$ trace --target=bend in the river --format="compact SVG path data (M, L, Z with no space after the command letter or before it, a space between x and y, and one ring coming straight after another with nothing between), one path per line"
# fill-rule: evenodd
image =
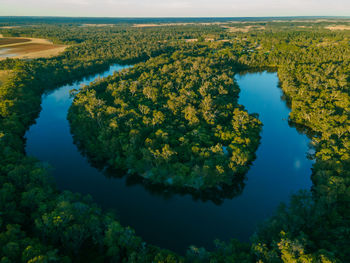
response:
M228 240L233 237L247 242L257 225L273 213L280 202L287 202L291 194L300 189L307 189L311 187L310 175L312 162L307 159L308 143L307 137L288 125L288 115L290 111L281 97L283 92L277 87L278 83L277 73L250 73L236 78L241 89L239 103L244 105L250 113L257 112L264 125L261 144L257 152L257 157L247 174L246 185L241 195L232 199L226 199L219 205L209 202L196 201L189 195L162 195L155 194L138 184L130 184L126 178L110 178L89 164L86 157L82 156L74 144L67 119L67 113L72 101L68 91L90 83L97 78L110 75L126 66L113 65L108 71L87 78L72 85L62 86L51 93L43 96L42 110L39 118L26 134L27 141L26 148L27 154L49 163L54 169L53 173L59 189L89 194L104 208L116 211L122 224L131 226L147 242L182 253L190 245L203 246L209 249L213 247L213 239Z

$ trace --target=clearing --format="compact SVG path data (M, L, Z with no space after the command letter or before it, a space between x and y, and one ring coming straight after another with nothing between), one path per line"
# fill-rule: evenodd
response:
M55 56L64 51L68 47L65 45L58 45L54 44L50 41L45 39L33 38L9 37L2 37L0 34L0 60L11 57L12 58L29 59L47 57Z
M348 25L332 25L334 26L329 26L325 27L326 29L333 30L350 30L350 26Z
M0 38L0 47L4 45L15 44L19 43L28 42L30 41L30 39L20 38Z
M241 32L246 33L252 30L265 30L265 26L258 26L254 25L250 25L248 26L240 27L224 26L222 27L224 28L228 30L228 31L233 33L236 32Z
M222 25L230 23L228 22L210 22L206 23L194 22L182 23L178 22L180 23L169 23L151 24L133 24L132 27L141 28L148 27L152 27L169 26L179 26L196 25L208 26L211 25Z
M80 26L85 27L107 27L105 26L112 27L116 25L114 24L83 24Z

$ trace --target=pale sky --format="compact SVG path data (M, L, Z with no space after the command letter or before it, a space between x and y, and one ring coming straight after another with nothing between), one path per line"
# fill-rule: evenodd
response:
M242 17L265 16L350 16L350 0L0 0L0 16L53 16L116 17Z

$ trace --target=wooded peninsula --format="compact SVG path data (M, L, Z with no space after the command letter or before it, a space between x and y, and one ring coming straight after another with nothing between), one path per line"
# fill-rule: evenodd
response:
M223 19L196 19L192 21L185 19L147 19L131 20L125 19L23 18L7 19L3 17L0 21L0 31L8 46L14 37L24 39L34 38L47 39L65 49L57 55L40 54L26 59L5 57L0 62L0 258L1 262L203 262L350 262L350 40L349 21L335 20L253 20L230 22ZM260 72L265 70L277 72L283 96L291 110L288 122L301 132L307 134L311 142L308 158L314 160L311 177L313 185L311 189L295 193L288 204L282 204L272 217L260 225L248 243L240 242L233 236L230 242L214 240L216 249L210 251L192 245L184 255L147 243L131 228L120 224L116 215L105 211L88 196L57 189L48 165L25 153L25 133L40 114L42 95L64 85L101 71L116 63L129 67L72 92L74 98L68 117L75 142L92 163L98 163L101 169L110 168L121 170L127 176L138 176L148 184L155 184L192 194L213 190L218 191L242 182L256 157L264 123L260 121L258 114L248 112L244 106L238 103L240 88L234 79L234 75L248 71Z

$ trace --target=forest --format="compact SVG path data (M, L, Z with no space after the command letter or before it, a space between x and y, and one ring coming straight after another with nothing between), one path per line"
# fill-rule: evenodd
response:
M0 30L4 36L42 37L71 46L58 57L29 60L8 59L0 61L0 70L11 71L11 75L0 83L0 262L325 262L350 262L350 96L350 33L346 31L333 31L323 28L326 22L316 23L277 22L267 21L263 23L251 21L252 25L264 26L265 30L254 29L247 32L232 32L219 25L187 25L135 28L125 23L111 27L82 27L78 22L40 21L36 27L26 26ZM211 251L193 246L183 255L148 244L132 229L121 225L116 216L103 210L90 198L81 194L57 190L49 168L38 160L25 154L25 132L40 113L42 94L91 73L100 71L112 63L133 64L133 67L84 87L76 95L68 116L73 134L77 142L94 161L140 175L150 181L181 188L188 187L198 191L236 182L232 179L239 174L244 176L254 158L260 139L261 123L258 116L248 114L243 105L238 104L239 88L233 79L234 74L248 70L261 71L265 69L277 71L284 97L291 109L289 123L309 136L313 152L308 156L314 160L311 177L313 184L311 191L303 191L293 195L288 204L282 204L275 214L259 227L249 243L240 242L233 238L231 242L214 241L216 249ZM12 23L0 21L6 26Z
M197 189L201 189L234 183L233 179L247 170L259 143L260 122L237 105L238 87L233 88L232 72L224 68L225 64L203 57L181 59L182 54L175 53L169 58L160 56L134 68L110 79L105 83L98 83L92 90L89 86L85 92L79 92L69 116L74 135L86 145L85 149L95 154L97 158L105 158L111 166L139 174L153 182Z

